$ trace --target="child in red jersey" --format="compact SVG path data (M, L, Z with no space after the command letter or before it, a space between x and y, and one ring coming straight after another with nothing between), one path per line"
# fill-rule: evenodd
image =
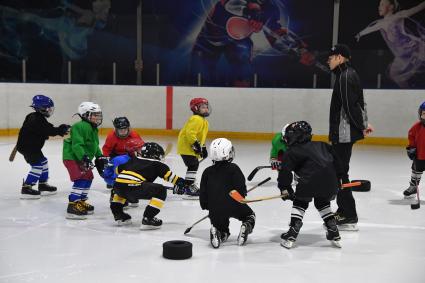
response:
M408 137L409 143L408 147L406 148L408 157L413 161L411 166L412 171L411 178L409 186L403 193L406 198L410 197L417 193L418 186L423 172L425 169L425 101L420 106L418 110L418 115L419 119L410 129L408 133Z

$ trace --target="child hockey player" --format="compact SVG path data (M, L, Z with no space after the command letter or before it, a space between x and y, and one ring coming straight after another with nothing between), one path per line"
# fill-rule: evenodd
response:
M410 129L408 133L408 137L409 143L408 147L406 148L408 157L412 160L412 164L411 168L412 170L410 184L409 186L403 193L406 198L411 197L417 193L419 183L424 170L425 170L425 101L419 107L418 111L419 121L414 124Z
M70 138L64 140L63 147L63 162L68 171L70 178L73 183L72 190L68 197L69 201L67 209L67 219L86 219L87 215L94 213L94 207L86 202L88 193L92 183L93 177L92 169L94 166L91 160L95 157L98 158L102 157L102 153L99 147L98 128L101 124L103 118L101 109L99 105L92 102L82 102L78 108L78 114L82 120L72 125Z
M277 170L281 164L282 160L283 153L287 150L287 146L283 138L284 133L285 129L288 125L288 124L283 127L281 132L275 134L275 135L272 140L272 147L270 153L270 165L272 166L272 170Z
M153 183L156 178L160 177L178 187L184 188L184 180L172 172L166 164L160 162L164 156L164 150L159 144L151 142L145 143L141 145L140 141L136 141L130 140L127 145L127 150L131 156L127 162L118 166L115 172L119 175L115 178L113 191L114 193L110 206L114 218L118 225L125 225L131 223L131 216L123 212L124 205L126 200L132 201L140 199L151 199L144 212L140 230L156 229L160 228L163 221L155 217L160 211L166 198L167 192L166 187L160 184Z
M139 134L130 128L130 123L127 117L118 117L113 120L113 124L115 129L108 134L104 144L102 150L104 156L112 158L118 155L122 155L127 153L125 149L126 142L131 139L137 139L143 141Z
M177 192L183 194L184 193L190 196L199 196L199 189L195 184L196 176L199 165L199 158L203 159L207 158L208 154L205 143L209 125L206 119L210 114L210 107L207 99L203 98L193 98L190 102L190 108L193 114L186 122L184 126L179 133L177 147L177 153L180 154L187 168L185 179L185 184L186 184L184 192Z
M289 230L281 235L282 240L281 245L288 249L292 247L303 224L302 221L304 214L308 207L310 201L314 198L314 204L323 220L326 231L326 238L331 241L340 248L339 242L340 238L334 214L331 209L330 205L330 201L335 198L339 185L336 170L337 161L332 153L331 146L323 142L312 142L311 126L306 121L298 121L291 124L285 128L284 138L289 149L284 153L282 163L279 170L278 183L278 187L282 192L286 191L290 194L288 198L293 200L293 203ZM291 185L293 176L292 171L299 177L295 192L292 189Z
M54 102L48 97L41 94L33 96L31 106L35 111L27 115L20 130L17 143L17 151L23 155L25 160L31 167L31 169L22 185L21 192L21 199L39 199L41 195L56 194L57 188L48 184L49 170L47 158L43 154L41 150L49 136L54 136L58 135L63 136L67 134L70 126L62 123L59 127L55 127L46 120L54 113ZM32 188L38 181L38 191Z
M231 142L224 138L217 138L211 144L210 151L214 165L205 169L202 175L200 186L200 205L202 209L209 211L209 216L211 223L210 235L211 245L215 248L219 248L221 243L227 240L230 234L229 227L229 218L232 217L242 221L240 232L238 238L238 245L244 245L248 239L248 234L252 233L255 223L255 215L251 208L246 204L238 203L229 196L229 192L235 189L243 196L247 195L244 175L238 166L232 162L234 155L234 149Z

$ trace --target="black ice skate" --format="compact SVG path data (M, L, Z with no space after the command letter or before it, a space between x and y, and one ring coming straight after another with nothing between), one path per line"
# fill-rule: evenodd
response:
M327 240L331 241L331 243L335 246L339 248L341 248L340 240L341 240L335 218L333 218L329 220L324 224L324 228L326 229L326 236Z
M280 245L288 249L292 248L295 242L301 228L303 224L301 220L297 220L292 227L292 224L287 232L282 234L281 237L282 240Z
M408 188L403 192L404 198L413 198L417 192L417 187L415 186L410 185L409 188Z
M85 209L86 210L88 215L90 215L94 214L94 206L90 204L85 200L81 200L81 204Z
M128 214L123 212L123 204L119 203L112 202L110 205L111 211L118 226L122 226L131 224L131 216Z
M162 222L163 221L155 217L150 218L144 217L143 216L141 227L140 225L140 230L150 230L157 229L161 228Z
M191 184L191 185L185 188L185 193L182 197L183 199L190 200L198 200L199 198L199 191L200 191L199 187L195 184Z
M45 195L52 195L57 193L57 188L54 186L49 185L47 182L39 182L38 187L38 189L40 193L40 195L44 196Z
M87 219L87 212L85 209L83 203L82 205L82 201L77 201L75 202L69 202L68 205L67 210L67 214L66 218L68 219L72 219L81 220Z
M23 199L39 199L40 197L40 192L36 190L32 189L32 185L26 184L25 183L22 185L21 194L20 198Z
M213 225L210 229L210 240L212 247L216 249L219 248L222 241L222 237L220 231L218 231Z
M339 213L336 213L335 216L337 226L340 231L357 231L359 230L357 226L358 220L357 216L353 217L347 217Z

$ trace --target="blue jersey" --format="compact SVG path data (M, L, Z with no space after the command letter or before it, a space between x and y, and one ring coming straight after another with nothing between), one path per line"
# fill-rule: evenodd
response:
M127 163L131 158L129 155L125 154L126 155L120 155L113 158L109 160L108 166L104 169L103 176L105 182L112 187L118 174L117 173L117 168L119 165Z

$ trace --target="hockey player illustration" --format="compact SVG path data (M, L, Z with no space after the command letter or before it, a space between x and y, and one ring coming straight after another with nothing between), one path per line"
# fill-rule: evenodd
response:
M31 169L23 183L21 191L21 199L38 199L42 195L49 195L57 193L57 188L48 184L49 172L48 160L43 154L42 149L49 136L66 135L69 131L70 126L62 123L59 127L55 127L46 120L54 113L54 103L52 99L42 94L38 94L33 97L31 106L35 111L27 115L19 132L17 147L18 152L23 155L25 160L31 167ZM32 188L38 181L38 191Z
M139 199L146 199L150 200L144 212L140 229L144 230L159 229L162 225L162 220L155 217L159 213L164 204L167 194L167 188L161 184L153 183L158 176L176 186L184 188L184 180L172 172L167 165L161 162L164 156L164 150L159 144L152 142L148 142L141 145L140 141L134 140L130 140L127 144L127 150L130 156L127 162L120 165L116 168L117 177L115 178L113 192L114 192L110 207L115 220L118 225L126 225L131 224L131 216L123 211L124 205L126 201L133 202Z
M232 77L232 85L245 87L250 85L252 77L253 42L252 35L263 31L270 45L283 54L295 55L303 65L311 66L316 63L314 55L306 49L307 45L291 31L280 23L280 11L282 4L275 0L221 0L216 3L210 11L198 36L192 50L191 72L193 76L198 74L202 75L202 83L208 85L216 85L218 77L217 66L222 56L226 59L229 66L229 73Z
M415 85L420 79L413 79L422 73L422 82L425 71L425 28L419 23L410 17L425 9L425 1L412 8L404 10L399 10L399 4L397 0L381 0L378 8L379 16L384 18L374 21L356 35L357 42L364 36L376 31L380 32L388 47L394 56L394 61L388 66L388 76L401 88L409 88ZM413 23L415 31L409 30L406 21Z

